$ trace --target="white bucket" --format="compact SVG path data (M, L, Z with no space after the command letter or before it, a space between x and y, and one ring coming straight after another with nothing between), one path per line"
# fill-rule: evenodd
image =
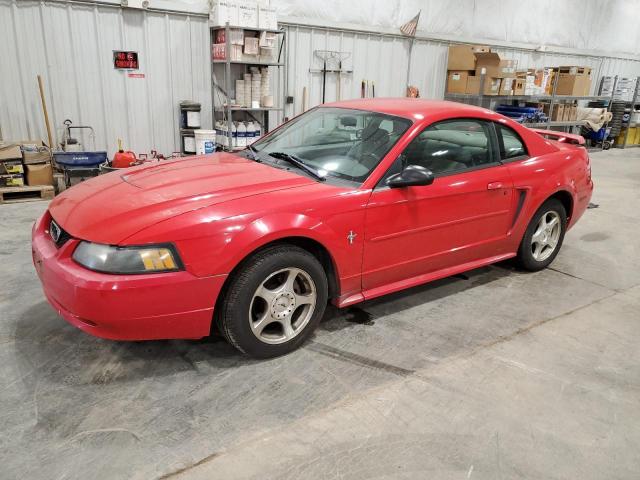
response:
M215 138L216 140L215 130L195 130L194 132L196 147L196 154L200 155L205 154L210 154L215 152Z

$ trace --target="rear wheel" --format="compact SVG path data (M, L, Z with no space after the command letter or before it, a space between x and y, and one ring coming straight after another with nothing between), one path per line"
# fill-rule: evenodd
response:
M565 235L567 218L565 209L561 202L555 199L550 199L541 206L533 217L525 233L518 251L517 262L522 268L531 271L537 271L546 268L556 257L561 247Z
M297 348L308 338L319 322L326 307L328 292L327 278L320 262L307 251L293 245L280 245L265 249L247 260L232 279L223 301L217 320L220 331L233 346L254 357L265 358L283 355Z

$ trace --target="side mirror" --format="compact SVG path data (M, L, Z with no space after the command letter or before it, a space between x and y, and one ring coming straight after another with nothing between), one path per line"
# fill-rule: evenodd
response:
M413 186L424 186L432 184L435 178L433 172L419 165L408 165L402 172L392 175L387 179L386 184L391 188L399 188Z

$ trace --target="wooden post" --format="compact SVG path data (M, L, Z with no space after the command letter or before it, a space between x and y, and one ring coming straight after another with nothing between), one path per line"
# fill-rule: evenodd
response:
M49 120L48 112L45 98L44 89L42 78L40 75L37 75L41 100L44 116L45 123L47 131L49 144L48 145L52 150L55 146L54 145L53 138L50 125Z

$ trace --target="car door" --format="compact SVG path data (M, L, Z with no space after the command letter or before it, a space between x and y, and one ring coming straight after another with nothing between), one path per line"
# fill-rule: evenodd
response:
M406 148L372 192L366 211L363 268L363 290L371 289L504 253L506 237L512 221L513 187L508 168L500 162L495 129L491 122L475 119L456 119L436 123L423 130ZM410 164L422 166L434 172L435 180L431 185L396 188L386 186L386 178Z

